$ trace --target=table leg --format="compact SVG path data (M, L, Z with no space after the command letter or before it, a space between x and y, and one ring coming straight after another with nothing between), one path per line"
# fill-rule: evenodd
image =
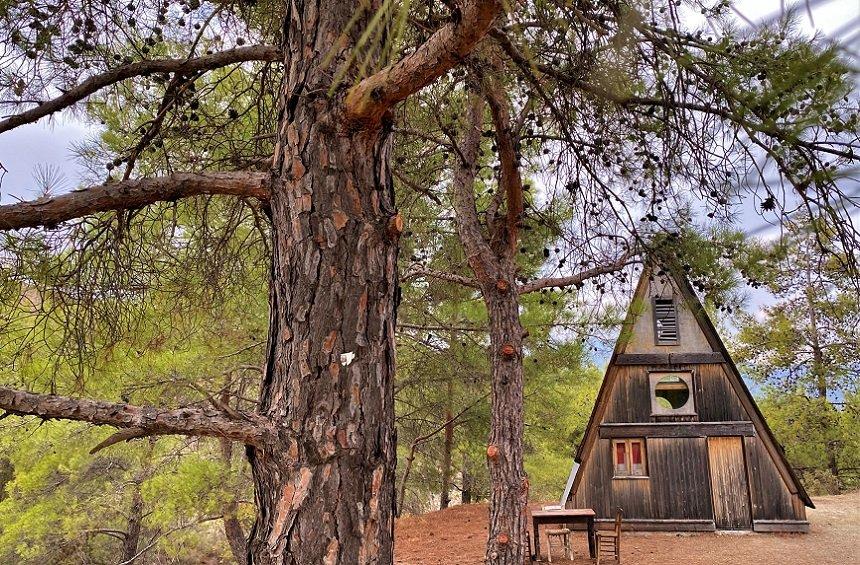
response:
M539 525L536 519L533 519L533 529L534 535L533 539L534 547L534 552L532 556L533 561L540 561L540 550L539 529Z
M595 546L595 521L593 517L589 517L587 521L588 542L590 558L594 559L596 557Z

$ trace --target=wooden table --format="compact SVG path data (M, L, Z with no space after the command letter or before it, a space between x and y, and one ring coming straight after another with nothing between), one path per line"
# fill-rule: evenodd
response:
M585 523L587 527L587 534L590 558L596 558L595 547L595 512L591 509L561 509L559 510L536 510L531 512L533 525L534 537L534 552L531 558L537 562L540 558L541 548L539 534L539 525L553 524L562 525L580 523Z

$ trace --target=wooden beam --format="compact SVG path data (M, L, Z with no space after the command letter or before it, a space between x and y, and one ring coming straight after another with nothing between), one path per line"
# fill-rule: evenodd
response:
M699 364L712 364L725 363L726 361L722 353L718 352L703 352L699 353L677 353L673 354L659 353L649 353L639 354L635 353L621 354L617 355L614 361L615 365L649 365L653 366L674 365Z
M715 524L714 520L700 519L633 519L624 518L622 522L622 529L626 531L669 531L673 532L682 531L711 532L716 530ZM614 524L614 519L606 518L599 518L594 521L598 524L598 529L607 529Z
M637 423L605 423L600 425L599 437L603 439L614 438L650 437L681 438L719 436L755 436L755 429L752 422L746 421L739 422L659 422Z
M753 520L753 530L756 532L783 532L808 533L810 526L808 521L794 520Z

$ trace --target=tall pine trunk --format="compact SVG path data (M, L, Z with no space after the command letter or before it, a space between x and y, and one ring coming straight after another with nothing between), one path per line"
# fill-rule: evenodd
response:
M395 440L393 396L397 240L402 225L396 215L389 163L389 128L349 129L341 97L326 95L342 55L324 67L324 60L332 47L347 53L352 47L339 39L358 6L352 2L292 2L285 24L286 76L281 95L281 111L273 171L271 206L273 249L269 342L259 410L280 430L276 449L249 449L258 515L249 539L249 563L256 565L285 564L388 564L393 562L393 531ZM362 31L366 22L359 21L353 28Z
M511 273L504 293L495 287L482 289L489 316L492 374L492 405L491 426L488 450L488 464L491 480L489 530L489 539L486 562L493 565L521 565L529 559L527 528L528 482L523 465L523 406L524 382L522 350L523 328L520 321L518 296Z

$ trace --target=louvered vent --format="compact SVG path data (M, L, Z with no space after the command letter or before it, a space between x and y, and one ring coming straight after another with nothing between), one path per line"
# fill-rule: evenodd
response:
M676 345L679 341L679 330L676 304L674 298L654 298L654 305L655 336L657 345Z

